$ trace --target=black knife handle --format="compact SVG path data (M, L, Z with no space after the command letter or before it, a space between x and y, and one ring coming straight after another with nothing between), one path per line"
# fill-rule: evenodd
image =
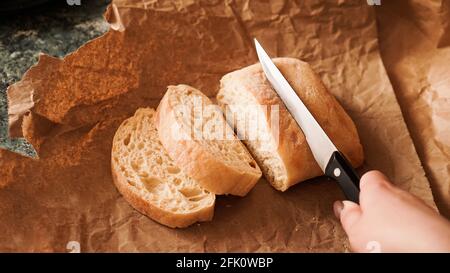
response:
M347 199L356 203L359 203L359 196L360 190L359 186L360 178L359 176L345 157L341 152L335 151L332 155L326 167L325 171L325 175L337 181L345 195Z

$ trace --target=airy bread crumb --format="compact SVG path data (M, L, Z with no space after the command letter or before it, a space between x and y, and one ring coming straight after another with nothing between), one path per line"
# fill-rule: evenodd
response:
M205 189L216 194L228 194L244 196L252 189L262 175L260 168L245 147L237 138L232 129L227 123L219 107L215 105L200 91L187 85L169 86L158 107L156 117L156 124L161 141L170 156L187 174L196 179Z
M124 121L118 129L113 139L112 156L112 171L115 185L127 201L137 210L158 222L169 227L186 227L198 221L207 221L212 220L215 201L215 195L202 188L196 181L185 174L168 156L159 140L157 131L154 122L155 111L150 108L142 108L137 110L134 116Z

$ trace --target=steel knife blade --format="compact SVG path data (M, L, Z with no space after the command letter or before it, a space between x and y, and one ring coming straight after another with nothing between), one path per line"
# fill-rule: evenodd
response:
M352 201L359 202L359 176L345 157L336 147L310 112L288 82L256 39L255 40L255 46L258 57L265 75L267 79L281 99L288 110L301 129L305 136L307 142L315 159L322 170L324 174L334 179L338 182L347 198Z

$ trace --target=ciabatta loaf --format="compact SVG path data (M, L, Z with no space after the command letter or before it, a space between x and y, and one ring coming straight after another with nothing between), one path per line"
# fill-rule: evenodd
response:
M212 219L215 201L215 195L205 190L193 179L188 176L174 164L160 143L154 122L155 110L148 108L142 108L137 110L134 116L124 121L118 129L113 139L112 156L112 168L113 180L119 191L124 197L135 209L162 224L171 227L186 227L198 221L207 221Z
M252 189L262 175L259 167L245 147L237 138L227 123L219 107L215 105L200 91L187 85L169 86L158 107L156 117L156 124L161 142L170 156L183 171L198 182L207 190L216 194L228 194L244 196Z
M323 174L313 156L301 130L267 80L259 63L225 75L221 80L221 85L217 100L229 118L239 135L244 135L249 130L248 125L249 115L244 109L251 109L264 122L258 123L257 138L244 138L244 142L260 166L266 178L276 189L284 191L294 184ZM335 98L329 93L319 77L313 71L307 63L293 58L275 58L274 62L321 126L332 140L337 148L344 153L354 167L361 165L363 161L363 152L355 125ZM278 111L274 108L268 106L278 106ZM274 116L278 120L273 120Z

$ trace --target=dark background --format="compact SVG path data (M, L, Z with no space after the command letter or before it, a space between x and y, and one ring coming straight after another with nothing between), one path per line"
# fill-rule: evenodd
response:
M40 52L56 57L62 57L74 51L88 41L103 34L109 29L109 25L103 18L103 14L110 0L80 0L80 5L70 5L74 0L1 0L0 5L0 147L24 154L33 155L32 147L21 141L11 141L8 137L8 115L6 91L8 86L20 80L25 72L33 65L37 63Z

